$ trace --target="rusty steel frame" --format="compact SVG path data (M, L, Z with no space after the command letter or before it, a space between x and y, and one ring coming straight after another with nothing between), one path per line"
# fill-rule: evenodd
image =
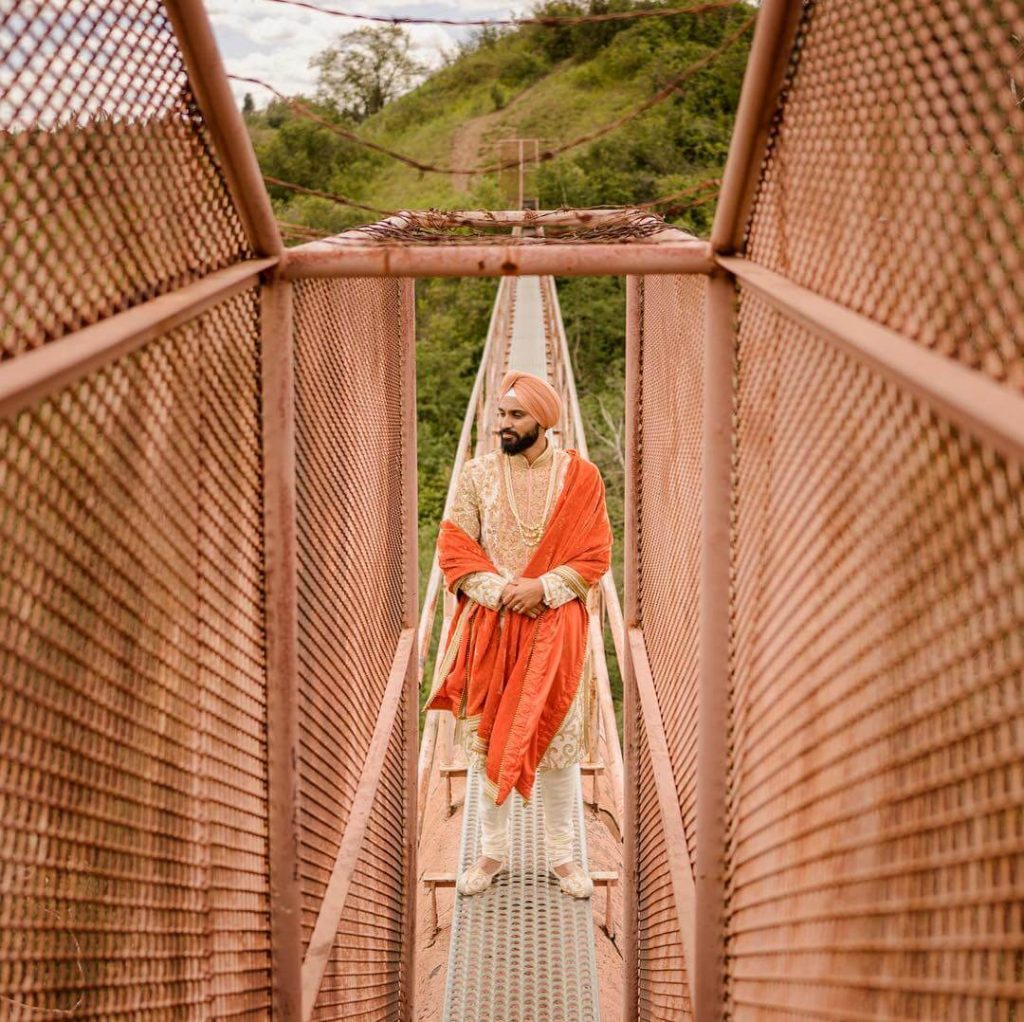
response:
M265 284L261 292L265 582L267 665L267 728L270 912L272 1009L287 1019L297 1017L301 1009L301 890L299 872L299 757L297 625L297 556L295 472L295 418L293 328L293 285L278 279Z
M719 264L794 322L806 327L838 349L850 355L902 389L920 397L949 420L1012 460L1024 460L1024 397L987 376L911 340L897 332L789 280L779 274L740 257L718 257Z
M759 180L760 164L765 147L771 119L784 76L803 5L785 0L763 0L757 19L726 162L721 189L710 236L710 247L715 254L736 252L740 250L755 190Z
M725 919L726 801L727 786L730 665L729 661L731 464L733 419L732 368L736 339L734 305L737 289L727 273L716 273L709 278L704 346L702 457L702 496L699 645L699 719L696 776L696 929L698 937L691 979L695 1017L701 1022L721 1018L723 1002Z
M665 229L664 240L636 239L614 243L597 242L571 243L538 240L533 244L514 245L441 243L415 244L370 241L358 231L347 232L334 239L311 242L287 250L282 258L282 272L287 278L356 276L461 277L533 275L583 276L606 275L710 273L714 266L707 243L676 230Z
M416 357L415 282L407 277L401 283L402 333L401 337L404 377L402 382L403 460L402 528L404 543L403 559L404 603L403 623L413 638L404 680L405 780L404 786L405 824L403 839L404 872L403 889L405 895L402 934L400 981L406 993L403 1022L413 1022L417 1015L416 1006L417 917L416 908L418 821L418 784L420 661L418 626L418 471Z
M639 411L639 328L644 274L704 274L710 277L705 345L699 709L701 721L697 765L697 868L691 873L665 733L637 611L636 507L639 415L627 415L625 610L621 617L610 576L601 581L613 634L624 670L624 1022L638 1019L636 792L638 721L649 742L661 820L666 832L675 903L697 1019L706 1022L723 1017L725 798L729 712L729 581L735 297L739 280L774 308L900 388L921 398L945 418L1014 461L1024 460L1024 397L874 321L733 253L741 251L769 127L799 16L799 4L765 0L757 25L710 244L669 229L660 239L588 244L406 245L367 241L359 231L285 251L245 127L234 104L201 0L169 0L167 6L198 101L214 140L232 197L254 251L270 257L247 260L27 353L5 366L0 377L0 417L10 417L263 280L261 299L269 815L273 1007L283 1017L311 1018L380 782L379 770L364 770L304 963L301 954L298 842L294 375L291 319L292 279L349 276L403 276L407 308L414 276L627 275L626 408ZM428 641L440 587L436 562L417 629L415 500L416 495L414 323L403 323L404 343L404 620L366 762L382 760L404 699L405 763L410 821L419 821L423 748L415 744L424 639ZM416 835L418 825L406 828L402 962L406 1018L414 1017ZM452 213L462 226L589 226L615 217L620 211ZM464 460L484 385L482 361L459 443L456 467Z
M628 660L649 747L651 762L664 834L681 941L683 945L688 977L695 976L697 959L696 900L694 876L690 866L682 814L671 769L671 759L642 628L634 626L627 629ZM701 933L702 942L707 937Z
M698 739L696 773L695 961L689 974L694 1015L697 1022L718 1022L725 1012L726 810L730 708L730 592L733 407L732 373L737 336L735 310L737 280L718 254L741 249L771 122L801 12L800 5L783 0L764 0L756 24L709 244L718 268L709 276L703 358L702 499L699 634Z
M302 965L301 977L303 1022L312 1019L318 994L332 950L366 832L381 777L381 770L371 768L362 772L339 849ZM365 761L369 765L383 762L404 693L409 691L415 678L416 644L416 628L409 626L402 630L396 647L388 680ZM411 901L414 892L406 890Z
M406 736L403 765L406 828L403 834L403 889L402 945L399 960L399 986L402 991L401 1010L402 1022L410 1022L415 1016L416 855L418 807L417 777L418 763L419 680L418 603L418 531L415 511L417 500L414 282L407 278L400 283L402 375L402 531L403 623L361 774L301 968L301 1018L312 1019L362 851L383 773L374 766L382 762L400 720Z
M60 343L37 348L6 364L0 377L0 416L10 418L47 395L129 354L145 344L247 289L259 280L261 274L277 264L275 257L245 261L215 272L178 290L158 297L81 329L61 339Z
M625 766L623 758L622 744L617 740L618 726L609 681L600 693L600 706L605 734L616 734L616 742L609 743L613 753L613 762L608 766L616 799L617 819L624 822L625 802ZM624 627L621 605L613 576L609 573L601 581L605 625L611 634L616 661L620 667L620 675L626 660ZM607 661L602 640L599 651L600 659L605 678L607 678ZM604 630L598 626L600 633Z
M637 757L638 738L637 731L638 699L635 673L625 636L637 624L638 614L637 588L638 574L637 546L639 525L635 497L638 486L640 383L640 341L643 295L643 279L637 276L628 276L626 282L626 375L625 380L626 438L624 549L624 595L625 599L623 637L623 722L624 795L623 884L624 975L622 1022L639 1022L638 916L637 799L638 780Z
M284 251L284 245L248 132L234 99L203 0L166 0L166 6L196 98L214 140L229 189L251 245L261 255L280 256Z
M526 210L456 210L443 214L443 219L453 226L464 226L478 228L498 227L593 227L621 219L624 213L637 213L653 223L662 223L648 211L635 207L616 208L593 208Z

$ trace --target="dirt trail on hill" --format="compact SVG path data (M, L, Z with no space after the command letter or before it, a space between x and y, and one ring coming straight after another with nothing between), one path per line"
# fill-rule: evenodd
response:
M496 154L489 144L485 148L484 144L494 141L499 129L503 129L503 135L510 137L518 134L518 119L514 115L511 121L505 120L512 114L534 87L530 86L518 94L503 108L468 120L457 128L452 136L451 166L457 168L473 168L496 163ZM457 191L468 192L477 174L472 173L452 175L452 182Z

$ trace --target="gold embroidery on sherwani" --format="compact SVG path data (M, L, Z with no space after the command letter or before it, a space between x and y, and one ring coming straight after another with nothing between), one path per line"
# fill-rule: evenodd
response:
M523 455L509 456L498 450L465 463L449 517L483 548L499 573L477 572L456 583L471 597L497 610L504 584L523 573L542 537L543 529L532 539L531 530L523 530L521 523L546 523L562 489L570 457L566 451L550 445L531 465ZM590 703L589 680L592 669L588 646L576 692L564 719L538 764L538 769L561 768L585 757L585 725ZM552 608L579 597L586 605L589 589L576 572L563 566L545 574L542 580ZM476 734L480 717L460 717L456 738L483 775L488 746ZM509 504L504 473L507 467L519 520Z
M435 671L433 683L427 702L428 704L440 688L455 660L465 627L467 619L465 615L461 615L449 642L440 665Z

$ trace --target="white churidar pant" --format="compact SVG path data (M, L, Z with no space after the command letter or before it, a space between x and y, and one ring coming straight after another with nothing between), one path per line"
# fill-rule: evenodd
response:
M545 843L550 867L555 867L573 859L573 817L574 799L580 773L579 762L561 768L538 770L534 782L540 786L544 820ZM479 806L482 836L482 854L490 858L506 859L509 839L508 828L509 811L514 790L500 806L495 806L486 793L482 782L479 786Z

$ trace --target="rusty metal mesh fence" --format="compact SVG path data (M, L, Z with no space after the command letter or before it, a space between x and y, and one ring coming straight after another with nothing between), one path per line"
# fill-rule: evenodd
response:
M1024 391L1024 207L1018 186L1024 174L1024 34L1019 3L1007 0L915 4L892 0L805 3L771 131L745 247L750 258L937 351Z
M0 426L0 834L0 1016L15 1018L65 1013L77 1018L165 1016L202 1018L268 1011L270 990L262 563L258 293L249 290L79 382L56 392Z
M625 923L636 927L636 934L639 1017L657 1022L692 1019L689 978L687 973L668 859L664 824L661 815L652 760L642 715L638 710L636 725L636 761L634 765L636 812L636 837L635 841L637 868L636 919Z
M1022 470L935 415L927 406L789 321L750 293L742 292L737 362L732 753L729 790L728 968L730 1004L738 1017L1012 1018L1024 1002L1021 882L1024 786L1024 492Z
M643 632L664 724L678 800L681 807L691 868L696 866L696 796L695 771L698 713L698 636L702 490L701 485L702 391L705 278L700 276L647 276L643 281L640 343L642 422L637 520L638 619Z
M667 837L655 780L656 769L667 770L680 808L691 873L696 857L696 750L698 715L698 643L701 530L701 434L704 313L706 278L694 276L648 276L640 280L636 312L637 426L635 437L636 619L642 630L670 762L653 764L645 717L637 703L636 859L637 965L643 1019L691 1018L690 990L666 847Z
M402 281L391 279L299 280L295 286L297 514L299 561L299 635L303 924L305 942L310 939L360 779L367 769L384 769L379 795L324 985L319 1017L390 1017L398 957L396 927L401 923L404 862L401 836L407 824L405 783L391 753L405 746L397 723L387 764L366 764L365 760L403 622L405 587L413 582L404 578L404 449L411 439L403 433L405 358L403 331L413 312L410 292Z
M1024 910L1020 896L1024 846L1024 482L1022 468L934 411L928 404L811 333L741 286L735 373L730 744L726 916L728 1008L735 1018L1015 1019L1024 1011ZM771 128L745 244L751 259L1016 391L1024 387L1022 251L1024 128L1019 8L1014 4L839 3L804 6Z
M157 0L59 0L50 3L13 0L0 8L0 359L10 359L251 255L190 86L163 4Z
M406 734L408 689L397 712L395 725L384 761L371 767L381 772L381 779L331 955L313 1014L314 1020L364 1020L368 1022L401 1018L413 998L402 963L407 950L403 948L404 903L409 894L404 890L405 830L416 822L410 818L404 759L406 744L417 737Z
M268 807L266 579L287 557L287 534L266 564L264 469L261 330L287 350L276 312L262 325L257 285L198 314L199 292L180 290L252 256L163 4L153 0L64 0L50 5L19 0L0 12L0 373L37 372L39 399L0 422L0 771L0 1017L268 1017L277 980L271 975ZM396 1018L410 1003L403 936L408 923L408 718L403 695L382 763L364 763L403 622L408 550L402 523L413 515L406 478L408 379L404 333L412 315L410 287L394 280L295 284L301 880L306 941L320 909L360 776L378 770L380 778L315 1017ZM115 343L103 366L47 393L39 348L94 325L97 350ZM146 302L175 292L184 324L145 341ZM282 437L273 436L276 464L291 465ZM289 777L276 777L276 796L289 798ZM132 308L140 319L105 322Z

